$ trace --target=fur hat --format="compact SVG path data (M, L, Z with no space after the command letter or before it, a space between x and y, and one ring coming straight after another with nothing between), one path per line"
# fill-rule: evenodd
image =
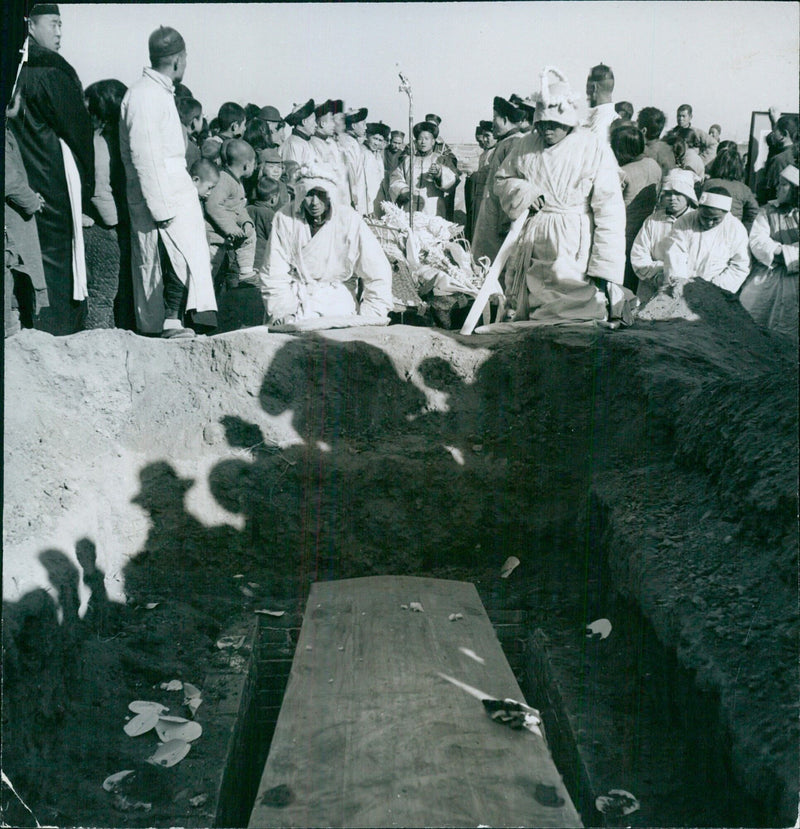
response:
M556 68L551 66L546 66L542 71L540 78L540 91L532 96L535 106L535 122L542 121L552 121L568 127L574 127L578 125L577 104L579 100L578 96L572 91L564 74ZM557 80L552 80L547 76L554 74Z
M493 110L498 113L501 117L505 118L515 124L517 124L523 119L524 115L522 111L509 101L497 95L493 101Z
M364 107L357 109L348 109L345 113L345 119L346 127L349 128L355 123L365 120L368 114L368 109Z
M299 124L313 113L315 109L315 104L313 99L309 99L305 104L299 105L294 105L292 111L288 114L284 120L291 126L295 126Z
M419 137L420 133L424 131L428 132L432 135L434 139L438 138L439 131L438 127L434 122L424 121L414 125L413 130L413 135L416 140Z
M329 99L315 108L315 114L318 119L327 114L333 114L342 113L344 110L344 105L342 100L338 100Z
M366 132L367 136L374 135L380 135L387 141L389 141L390 135L390 130L389 126L381 122L374 122L366 124Z

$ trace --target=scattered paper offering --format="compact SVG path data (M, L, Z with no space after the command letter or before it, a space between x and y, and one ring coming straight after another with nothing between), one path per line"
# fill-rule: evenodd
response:
M459 613L451 613L448 617L450 621L454 621L464 619L463 614Z
M237 650L243 646L245 639L245 635L236 636L228 635L220 638L216 644L220 650L230 648Z
M124 732L129 736L133 737L138 736L147 732L154 728L159 719L159 712L154 708L149 708L135 716L124 725Z
M172 767L182 760L189 752L191 746L188 742L178 739L174 739L159 745L154 754L147 758L147 762L153 765L158 765L164 767Z
M599 636L600 639L606 639L612 630L612 626L609 620L604 617L593 622L586 626L587 633L587 637L592 638Z
M520 560L514 556L509 556L501 567L500 578L508 578L509 576L520 563Z
M162 682L160 685L160 689L168 691L179 691L183 689L183 683L179 680L175 679L168 682Z
M417 602L411 602L409 605L409 609L413 612L424 612L424 609L421 603Z
M128 769L109 775L104 781L102 785L103 789L108 792L115 792L119 787L120 783L131 775L136 773L134 770Z

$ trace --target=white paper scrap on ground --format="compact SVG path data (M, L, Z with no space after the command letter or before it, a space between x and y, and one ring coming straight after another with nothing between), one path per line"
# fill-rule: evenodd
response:
M636 797L629 792L623 790L615 789L609 791L607 795L600 796L596 798L595 804L598 811L611 817L619 817L627 815L639 810L640 804Z
M162 718L155 724L156 731L160 740L165 743L178 739L187 742L191 742L197 739L201 736L203 731L202 727L199 723L187 720L183 720L183 722L176 722Z
M463 466L465 462L462 451L457 447L449 445L444 445L444 449L449 452L455 462L459 465Z
M520 563L520 560L514 556L509 556L501 567L500 578L508 578L509 576Z
M183 689L183 683L179 680L175 679L168 682L162 682L160 685L160 689L168 691L179 691Z
M424 612L424 609L421 603L417 602L410 602L409 609L414 612Z
M157 702L142 700L135 700L128 704L128 709L133 712L139 714L152 709L156 710L156 711L159 716L169 711L169 708Z
M216 644L219 649L231 648L235 650L241 648L245 640L245 635L238 636L228 635L229 636L224 636L219 639Z
M105 791L110 792L115 792L119 784L126 778L135 773L135 771L128 769L109 775L103 782L102 786Z
M268 616L279 617L285 615L285 611L281 610L282 611L277 611L265 609L256 609L254 612L257 614L270 615Z
M586 626L587 632L587 637L599 636L601 640L607 638L613 628L609 620L604 617L593 622Z
M160 744L154 753L147 760L148 763L165 767L170 767L175 765L183 759L188 753L191 747L188 742L178 739L174 739L167 742Z
M127 735L133 737L143 734L151 730L155 726L159 719L159 714L155 708L149 708L135 716L124 725L124 730Z
M466 656L472 659L480 664L485 664L485 659L476 654L473 650L467 648L462 646L463 647L459 647L459 651Z
M453 613L448 616L450 621L454 621L464 619L463 614L459 613Z
M183 687L185 700L201 696L201 691L197 687L190 683L183 683Z

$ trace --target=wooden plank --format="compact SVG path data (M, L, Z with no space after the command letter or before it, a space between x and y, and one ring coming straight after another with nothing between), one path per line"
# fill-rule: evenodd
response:
M440 677L444 673L495 698L524 700L474 586L464 582L388 576L319 583L312 587L286 693L249 825L253 827L364 827L513 826L568 827L582 825L543 739L527 730L515 731L488 718L480 700ZM543 805L538 799L554 791L564 802L559 806ZM412 602L421 602L424 613L401 609ZM449 621L451 613L463 613L463 620ZM467 649L482 661L463 653Z

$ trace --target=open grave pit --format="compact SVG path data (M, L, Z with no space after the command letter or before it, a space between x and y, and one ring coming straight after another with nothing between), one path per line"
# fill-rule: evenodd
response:
M627 825L787 825L797 809L797 369L794 349L755 327L741 308L704 283L687 297L700 320L642 324L626 331L545 327L520 334L464 337L443 331L403 326L283 336L258 328L182 343L166 343L119 331L93 331L62 339L27 331L5 343L3 770L39 823L132 826L239 824L246 808L247 768L224 774L235 741L244 738L257 766L268 748L269 714L282 693L276 659L287 666L304 601L312 581L384 574L422 575L474 582L530 704L550 709L555 758L588 825L593 795L622 787L642 802ZM130 699L168 699L158 685L175 677L205 688L197 719L206 730L185 760L169 770L142 764L149 751L122 731ZM127 808L100 786L109 773L139 768L143 809ZM11 825L34 825L33 818L5 786L2 807ZM614 625L608 639L587 639L585 625L604 616ZM247 645L236 655L219 650L220 636L245 634ZM512 554L522 562L508 579L499 579L500 566ZM284 623L253 611L286 610Z

